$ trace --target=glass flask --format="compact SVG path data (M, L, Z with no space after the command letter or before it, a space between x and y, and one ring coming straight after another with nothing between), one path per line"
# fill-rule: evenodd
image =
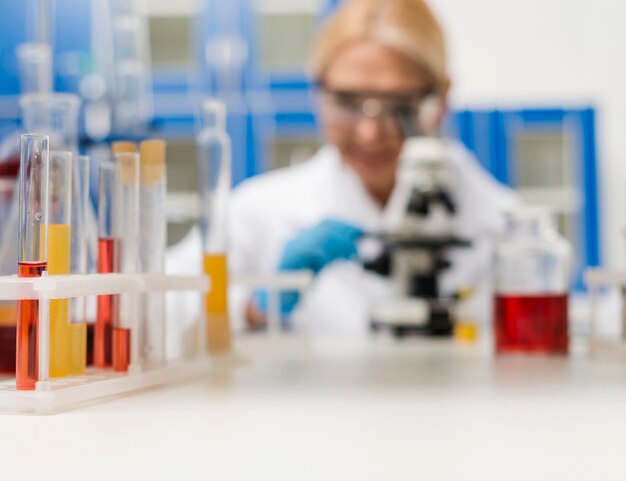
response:
M507 213L507 234L497 243L495 256L494 315L496 353L522 352L535 353L564 354L568 353L568 292L570 280L571 246L556 230L554 218L550 210L540 207L523 207Z

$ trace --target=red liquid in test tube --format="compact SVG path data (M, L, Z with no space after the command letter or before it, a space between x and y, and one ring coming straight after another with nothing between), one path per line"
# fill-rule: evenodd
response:
M38 344L39 301L35 300L20 300L18 303L17 343L16 374L16 383L17 389L24 390L31 390L35 389L35 384L38 378ZM18 277L40 277L42 273L46 270L46 262L34 263L19 262L18 267Z
M97 300L97 315L94 333L93 364L97 367L107 367L112 365L113 356L112 349L113 321L117 303L118 296L114 295L100 295ZM111 273L116 272L115 264L117 241L112 238L100 238L98 241L98 273Z

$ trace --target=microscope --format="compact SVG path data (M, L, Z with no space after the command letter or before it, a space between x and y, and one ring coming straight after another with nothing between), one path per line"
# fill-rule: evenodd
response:
M440 286L440 277L450 266L449 254L452 249L470 247L470 241L456 236L453 232L453 224L457 209L453 191L459 174L446 158L445 142L437 137L417 136L406 139L400 158L395 187L385 211L383 231L375 235L380 245L379 255L364 264L365 269L391 278L394 290L394 299L377 306L371 312L370 326L373 331L388 329L397 337L418 334L430 336L451 336L454 324L454 307L463 294L443 295Z

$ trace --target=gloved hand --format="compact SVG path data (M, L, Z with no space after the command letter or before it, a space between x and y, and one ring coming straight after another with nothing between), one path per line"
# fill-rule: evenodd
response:
M356 241L364 234L363 230L357 227L341 221L329 219L322 222L315 226L300 233L286 244L278 267L278 271L310 270L315 274L319 273L324 267L337 260L344 259L351 259L357 255ZM285 291L280 294L280 309L282 319L286 318L293 311L300 300L299 292L293 291ZM254 300L256 307L266 314L268 309L268 291L260 290L255 293Z

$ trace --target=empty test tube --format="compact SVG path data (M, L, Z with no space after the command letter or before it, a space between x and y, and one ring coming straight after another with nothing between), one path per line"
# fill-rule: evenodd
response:
M115 155L117 197L118 195L116 220L119 243L119 268L121 273L130 274L137 274L139 270L139 191L140 173L139 154L135 153L122 152ZM139 362L139 347L141 340L141 332L139 328L139 300L136 293L125 293L119 295L119 308L118 315L113 318L113 368L117 371L123 372L128 370L130 364Z
M164 140L148 140L141 143L140 148L140 223L141 227L139 252L140 256L140 269L142 273L160 274L164 273L164 267L166 244L166 216L165 209L166 187L166 168L165 164L166 144ZM163 292L154 292L146 294L143 304L141 330L142 334L141 351L142 361L148 365L161 365L165 360L165 298Z

